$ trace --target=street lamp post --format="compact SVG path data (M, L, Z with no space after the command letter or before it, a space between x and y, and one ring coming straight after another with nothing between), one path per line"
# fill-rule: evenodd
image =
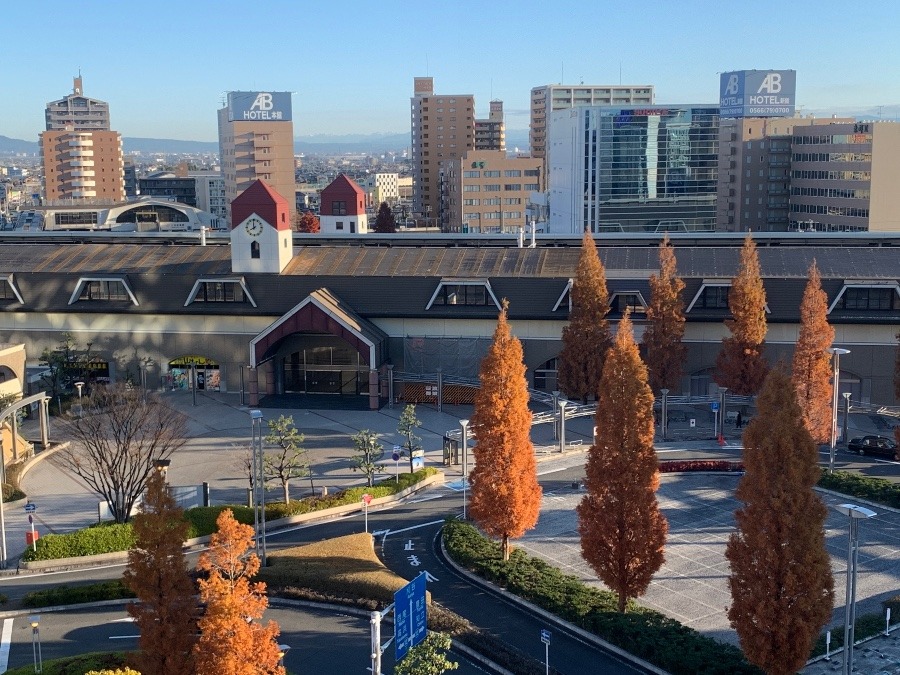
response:
M850 350L835 347L831 347L825 350L833 356L833 386L832 409L832 419L830 441L829 464L829 474L834 472L835 453L837 432L837 415L839 387L840 365L840 355L850 354Z
M460 419L459 422L461 429L461 441L463 456L462 464L463 482L463 520L467 520L467 494L468 476L467 453L468 438L467 431L469 419Z
M36 673L42 673L42 654L39 629L40 615L36 615L29 617L30 624L32 628L32 643L33 649L34 671Z
M871 518L877 515L874 511L860 506L848 503L835 506L836 510L850 518L846 591L845 598L844 653L842 675L850 675L852 671L854 637L856 584L859 545L858 524L860 520Z
M251 477L253 485L254 526L256 535L256 551L262 566L266 567L266 530L265 507L265 483L263 453L263 416L260 410L250 410L252 434L251 449Z
M552 407L551 411L555 416L559 401L561 396L561 392L555 389L552 393ZM554 418L553 431L554 436L553 437L554 441L558 441L559 430L559 426L558 422Z
M663 441L667 441L668 423L668 397L669 389L665 388L660 389L662 395L660 408L660 422L661 436Z
M78 381L74 383L75 388L76 387L79 400L79 404L81 404L82 398L82 391L85 384L83 381Z
M565 441L566 437L565 430L565 408L568 402L566 399L560 399L558 403L560 410L560 436L559 440L560 446L560 453L563 453L565 449Z
M843 396L845 400L845 409L843 421L842 439L845 445L849 442L849 417L851 406L851 392L843 392Z

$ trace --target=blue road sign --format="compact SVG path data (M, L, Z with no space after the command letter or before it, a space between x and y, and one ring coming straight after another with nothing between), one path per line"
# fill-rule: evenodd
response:
M551 632L546 629L541 629L541 641L545 644L549 645L551 641Z
M394 594L395 610L395 659L398 663L407 653L410 649L418 644L425 638L427 630L427 613L425 597L426 587L426 574L421 572L418 576Z
M26 513L31 513L36 511L36 504L32 502L29 502L25 504L24 509Z
M710 403L710 407L713 412L715 412L719 410L719 402L715 401L714 401Z

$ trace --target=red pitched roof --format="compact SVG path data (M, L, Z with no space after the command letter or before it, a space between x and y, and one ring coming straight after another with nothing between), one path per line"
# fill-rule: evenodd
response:
M365 194L358 184L343 174L339 174L322 192L320 199L320 215L337 215L332 212L332 201L344 202L347 213L339 215L361 215L365 213Z
M291 229L289 204L285 198L262 180L257 180L232 201L232 229L254 213L272 226L279 230Z

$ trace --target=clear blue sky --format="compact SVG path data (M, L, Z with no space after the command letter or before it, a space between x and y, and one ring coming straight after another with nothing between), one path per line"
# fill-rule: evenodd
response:
M832 0L680 0L581 0L314 1L310 0L156 0L149 2L125 0L21 0L3 3L0 60L4 95L0 111L0 135L35 141L42 128L45 103L70 93L73 77L81 68L86 94L110 102L113 128L126 136L205 140L216 140L216 111L226 90L292 90L295 135L406 132L414 76L434 76L436 93L476 95L476 114L486 117L490 98L504 100L508 129L527 129L530 88L551 82L608 84L621 82L656 85L657 102L706 103L718 100L718 72L737 69L794 68L797 72L797 99L806 110L900 104L900 1L875 0L858 5Z

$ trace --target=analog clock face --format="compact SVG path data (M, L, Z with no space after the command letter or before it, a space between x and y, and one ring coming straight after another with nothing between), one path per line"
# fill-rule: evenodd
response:
M263 223L259 218L253 217L246 222L245 227L246 232L250 235L255 237L260 235L263 230Z

